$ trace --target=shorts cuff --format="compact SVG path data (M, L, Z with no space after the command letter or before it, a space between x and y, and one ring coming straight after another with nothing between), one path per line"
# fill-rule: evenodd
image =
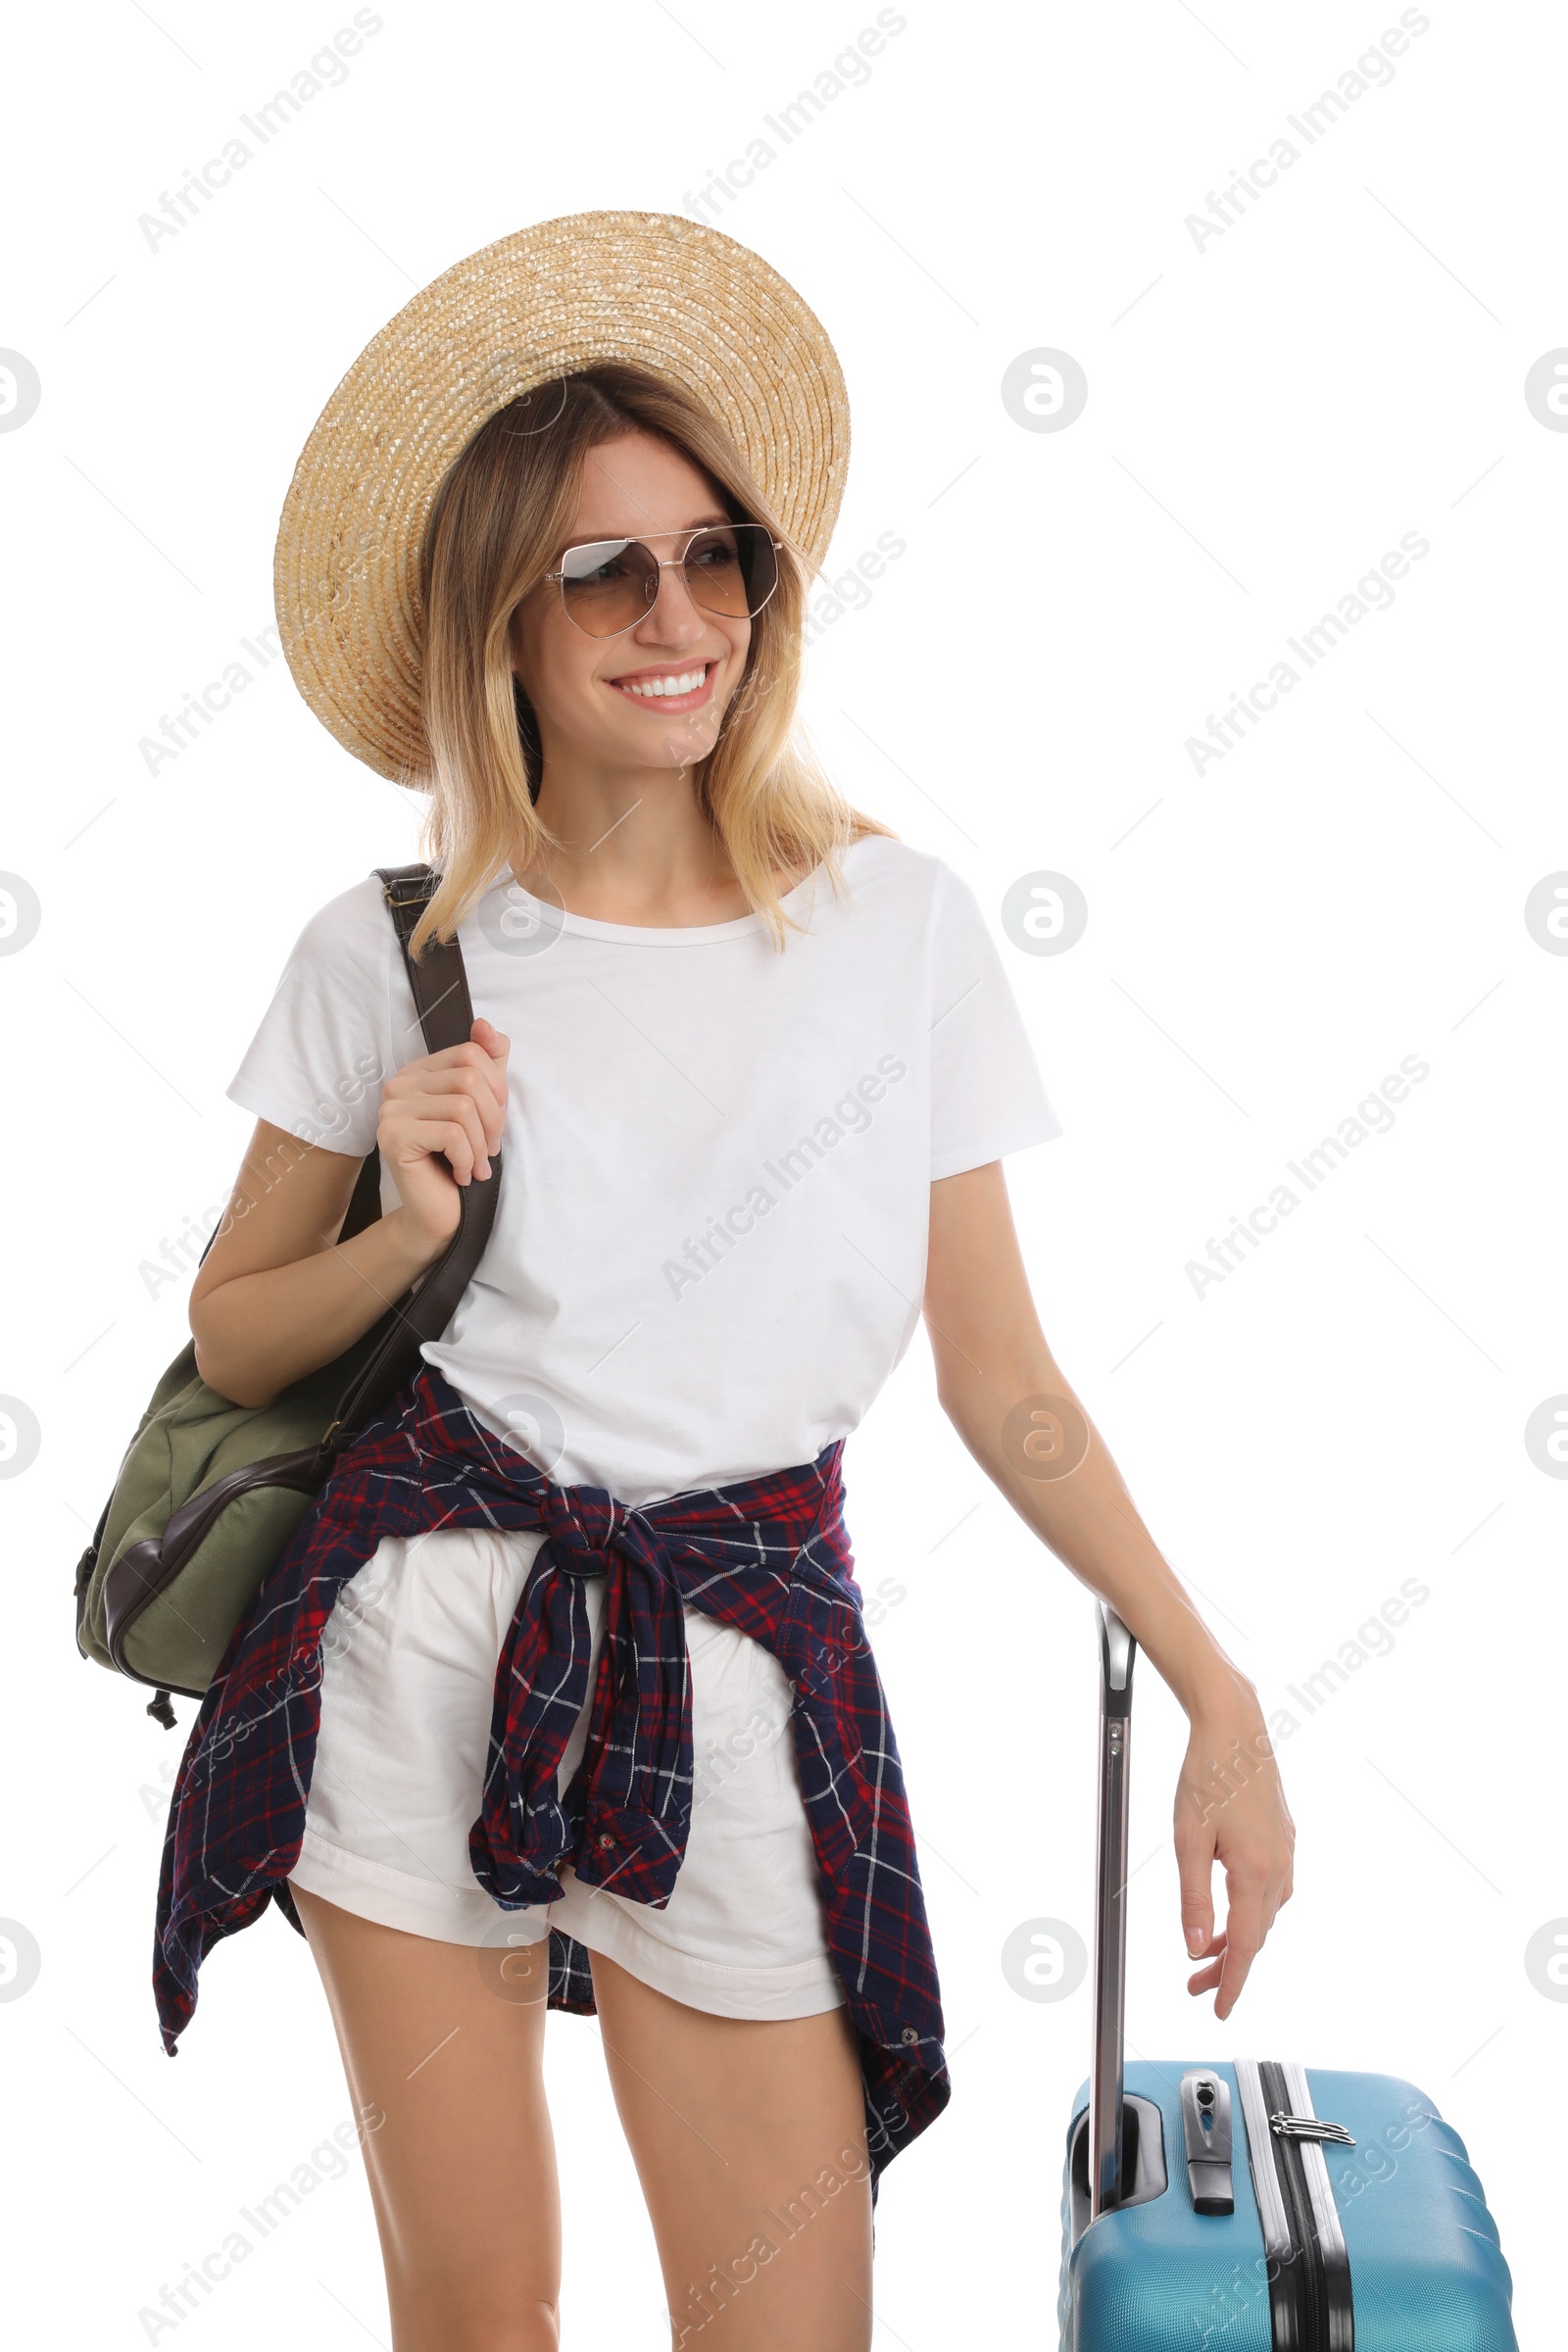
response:
M307 1829L289 1883L372 1922L436 1940L478 1947L496 1939L499 1922L508 1922L508 1936L516 1942L542 1942L550 1927L543 1907L508 1910L476 1884L466 1889L396 1870L359 1856Z

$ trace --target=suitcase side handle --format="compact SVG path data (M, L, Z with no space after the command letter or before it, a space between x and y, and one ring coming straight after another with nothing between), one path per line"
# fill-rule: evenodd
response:
M1123 2080L1130 1712L1137 1642L1114 1610L1102 1600L1097 1602L1101 1673L1092 2062L1090 2076L1089 2173L1091 2220L1119 2202L1123 2186Z

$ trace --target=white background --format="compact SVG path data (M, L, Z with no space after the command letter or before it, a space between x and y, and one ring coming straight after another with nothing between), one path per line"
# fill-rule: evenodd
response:
M855 448L830 574L892 530L908 551L812 648L807 718L849 795L964 874L991 914L1066 1134L1009 1169L1043 1321L1163 1548L1266 1703L1298 1718L1280 1752L1299 1836L1297 1886L1230 2021L1186 1994L1169 1816L1184 1721L1147 1665L1139 1671L1129 2027L1134 2050L1193 2062L1245 2052L1408 2076L1463 2133L1500 2224L1524 2344L1551 2340L1568 2011L1526 1976L1528 1938L1567 1911L1560 1767L1563 1485L1527 1455L1526 1418L1566 1388L1560 1222L1562 1004L1568 966L1526 930L1526 894L1567 862L1558 710L1567 440L1526 408L1526 370L1568 339L1562 250L1563 21L1545 8L1433 6L1396 69L1309 148L1285 126L1399 18L1367 0L1289 13L1234 0L1024 11L912 2L875 64L716 217L791 278L835 339L850 388ZM3 1390L37 1415L38 1459L0 1490L7 1530L4 1913L38 1939L42 1973L0 2016L9 2081L9 2325L17 2341L132 2347L140 2311L350 2113L310 1953L275 1912L213 1954L177 2063L160 2051L148 1981L163 1791L179 1740L72 1648L70 1580L148 1389L185 1338L183 1280L150 1295L143 1264L225 1195L251 1122L222 1093L305 916L376 864L415 855L416 807L333 746L275 662L181 756L150 775L137 744L269 622L275 518L300 446L343 368L418 285L510 229L589 207L677 210L875 18L873 6L387 6L358 58L185 228L151 251L136 221L351 19L322 0L254 11L102 0L13 30L3 343L39 369L38 413L1 440L9 818L0 858L41 901L37 939L0 964L14 1108ZM1094 1644L1090 1596L1010 1516L940 1417L919 1341L847 1454L860 1578L906 1589L874 1635L906 1762L951 2028L953 2106L886 2177L878 2226L878 2347L1053 2343L1062 2131L1087 2061L1088 1992L1028 2002L1003 1977L1004 1938L1035 1917L1090 1928ZM665 2343L654 2249L587 2022L554 2019L550 2062L567 2210L566 2341L616 2349ZM389 2337L370 2206L359 2173L321 2186L165 2344L353 2346ZM1184 746L1409 531L1431 551L1239 747L1198 773ZM1431 1074L1243 1265L1199 1298L1185 1268L1410 1054ZM1087 933L1060 956L1005 942L1003 894L1034 870L1067 873L1088 897ZM1090 399L1067 430L1025 431L1003 406L1004 370L1042 346L1079 361ZM1312 1716L1287 1695L1411 1576L1430 1597ZM1201 250L1184 221L1284 132L1303 152L1274 187Z

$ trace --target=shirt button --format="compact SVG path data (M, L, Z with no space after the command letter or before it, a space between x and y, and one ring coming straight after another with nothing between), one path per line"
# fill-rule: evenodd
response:
M911 2027L906 2027L902 2033L902 2039L906 2045L913 2045L917 2043L919 2038L917 2031Z
M609 1833L604 1833L600 1836L599 1842L600 1848L610 1848L614 1842L612 1835Z

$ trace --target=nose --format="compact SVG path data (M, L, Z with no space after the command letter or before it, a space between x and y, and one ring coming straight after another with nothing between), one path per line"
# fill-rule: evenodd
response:
M640 642L679 648L690 647L707 634L708 622L692 596L681 564L669 563L661 565L657 598L631 634Z

